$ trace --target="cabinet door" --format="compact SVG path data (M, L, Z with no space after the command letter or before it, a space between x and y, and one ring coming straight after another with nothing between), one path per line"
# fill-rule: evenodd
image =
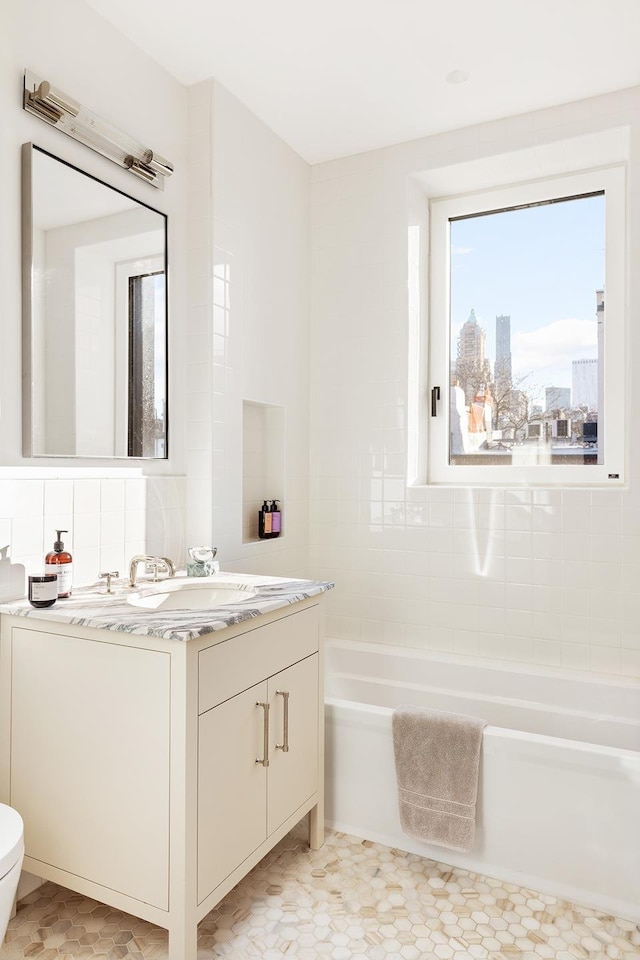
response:
M170 732L170 654L14 627L12 634L11 804L19 810L25 821L26 855L164 910L168 909Z
M255 761L264 759L265 709L257 704L268 703L267 681L252 687L210 710L199 717L198 768L198 902L202 902L244 859L266 839L266 768Z
M308 798L318 789L318 655L315 654L277 674L269 680L269 700L271 704L271 738L268 797L268 833L270 834Z

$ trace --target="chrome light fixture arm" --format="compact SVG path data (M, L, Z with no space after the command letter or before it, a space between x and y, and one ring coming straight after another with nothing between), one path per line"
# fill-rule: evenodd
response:
M24 81L23 104L24 109L128 170L144 181L164 190L164 180L173 173L173 165L154 151L130 137L51 84L29 71L25 71Z

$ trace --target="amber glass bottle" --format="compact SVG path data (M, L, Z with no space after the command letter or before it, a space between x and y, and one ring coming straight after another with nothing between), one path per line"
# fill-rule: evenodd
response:
M61 534L69 531L64 530L57 530L57 539L54 543L53 550L48 553L45 558L45 574L57 574L58 580L58 599L71 597L72 587L72 556L69 552L64 550L64 544L61 539Z

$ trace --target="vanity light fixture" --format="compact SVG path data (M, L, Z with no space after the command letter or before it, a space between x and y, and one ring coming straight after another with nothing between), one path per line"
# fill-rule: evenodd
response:
M38 77L30 71L25 71L23 102L24 109L121 166L146 182L160 189L164 189L164 180L173 173L173 165L168 161L101 118L47 81Z

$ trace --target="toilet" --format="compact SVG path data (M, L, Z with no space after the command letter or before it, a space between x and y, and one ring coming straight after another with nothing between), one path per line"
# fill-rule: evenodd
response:
M7 927L12 910L20 876L24 853L23 828L23 821L18 812L6 805L0 803L0 948L3 943Z

